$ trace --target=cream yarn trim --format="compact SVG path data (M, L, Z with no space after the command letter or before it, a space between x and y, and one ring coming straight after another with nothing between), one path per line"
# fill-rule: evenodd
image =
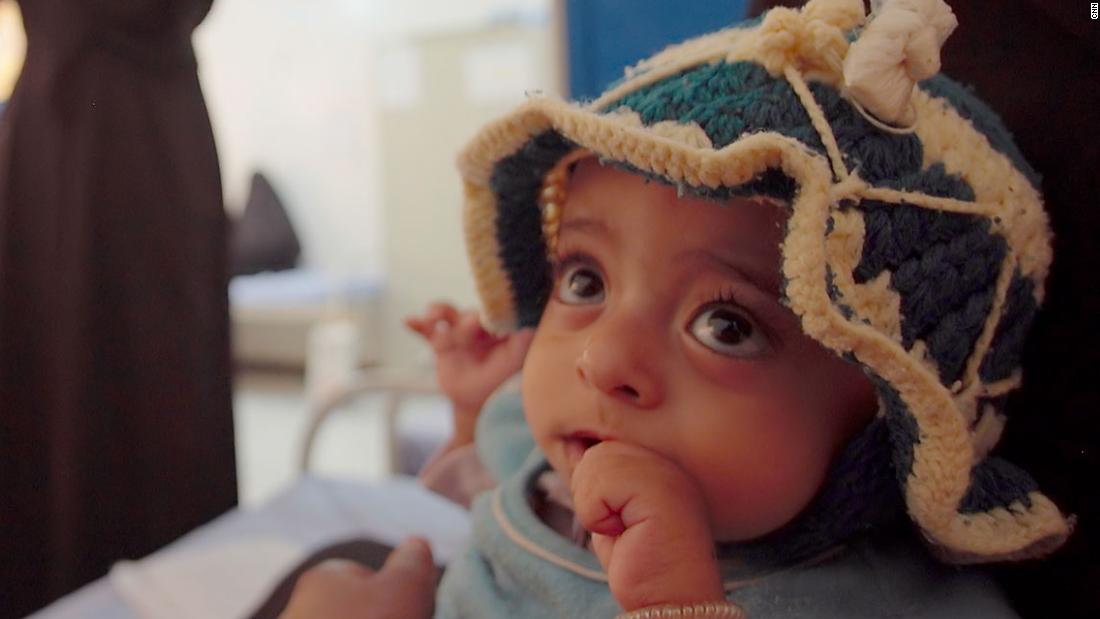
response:
M817 103L799 71L789 64L784 70L784 74L809 116L812 124L817 131L826 149L836 178L841 182L847 179L849 173L844 163L838 144L830 126L821 108Z
M474 280L481 302L481 322L487 330L498 334L514 330L518 325L515 309L515 294L500 257L500 249L496 234L496 201L490 188L473 184L466 180L464 184L466 198L464 207L463 224L466 246Z

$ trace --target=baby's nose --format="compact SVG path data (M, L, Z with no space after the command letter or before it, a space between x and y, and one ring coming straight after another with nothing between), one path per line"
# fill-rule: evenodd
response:
M576 364L576 372L582 382L604 395L640 408L651 408L657 406L664 397L664 388L656 367L656 360L649 357L650 351L644 350L647 346L635 336L633 341L612 337L604 332L589 339Z

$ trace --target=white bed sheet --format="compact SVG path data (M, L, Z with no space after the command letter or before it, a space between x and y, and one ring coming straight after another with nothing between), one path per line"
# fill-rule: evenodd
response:
M438 563L447 562L469 538L469 516L464 509L424 489L412 478L398 478L372 483L357 481L304 477L284 492L258 508L231 511L142 560L118 564L110 575L94 582L32 615L30 619L166 619L202 616L211 619L234 619L251 610L296 562L324 544L361 536L392 545L414 534L428 538Z

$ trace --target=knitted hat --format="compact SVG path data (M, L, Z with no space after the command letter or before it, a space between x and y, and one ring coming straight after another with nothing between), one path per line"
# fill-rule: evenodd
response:
M998 117L968 91L938 73L940 47L956 23L942 0L890 0L865 17L862 0L813 0L800 10L775 8L761 18L671 47L631 69L600 98L583 106L539 96L482 130L458 157L466 191L465 234L487 326L501 330L536 325L552 287L540 197L546 175L564 157L582 147L597 157L702 196L756 195L777 198L790 206L782 252L783 300L799 318L806 334L865 369L876 384L908 513L944 559L962 563L1033 557L1052 551L1068 537L1072 524L1021 469L988 454L1001 435L1004 397L1020 384L1019 364L1025 335L1041 301L1051 256L1049 227L1041 205L1038 176L1023 159Z

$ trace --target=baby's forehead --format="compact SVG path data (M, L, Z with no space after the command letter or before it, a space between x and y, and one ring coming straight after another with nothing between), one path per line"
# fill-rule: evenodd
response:
M744 272L765 291L778 293L781 244L788 211L785 204L771 198L752 196L718 199L680 191L676 187L612 165L601 166L592 159L578 162L571 178L564 203L560 231L562 238L587 237L601 243L606 250L645 255L645 259L680 261L705 273L724 270ZM681 270L683 277L692 277L693 271Z
M571 165L566 176L565 191L570 197L609 190L613 192L621 188L633 186L650 193L662 194L668 200L687 204L700 203L726 208L770 208L762 213L766 219L776 223L785 221L789 214L789 203L768 195L747 193L743 194L717 195L705 193L697 187L676 184L662 177L645 174L616 163L605 163L592 156L580 159Z
M647 223L662 226L671 234L683 236L690 240L725 245L740 243L778 247L789 212L788 205L772 197L756 195L719 197L698 194L689 189L611 164L601 164L592 157L576 163L565 186L562 220L566 226L577 221L594 221L605 227L625 227L633 223ZM655 206L647 210L644 206Z

